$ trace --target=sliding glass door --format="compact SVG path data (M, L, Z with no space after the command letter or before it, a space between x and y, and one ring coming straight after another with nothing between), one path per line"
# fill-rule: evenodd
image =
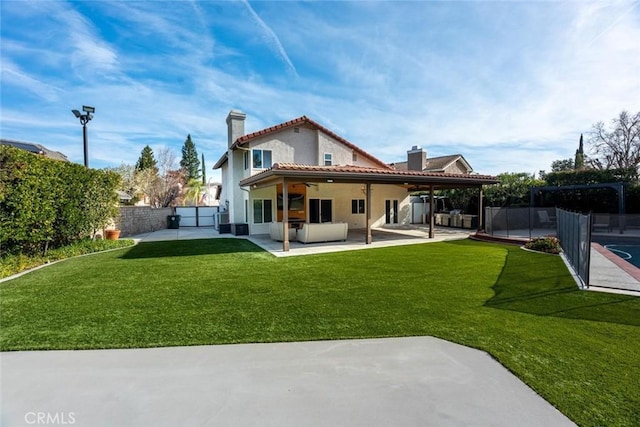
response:
M385 224L398 224L398 200L385 200Z
M332 199L309 199L309 223L319 223L332 222Z

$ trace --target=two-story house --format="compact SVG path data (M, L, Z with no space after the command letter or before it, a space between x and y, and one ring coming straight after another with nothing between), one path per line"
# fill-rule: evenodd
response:
M267 234L271 222L282 222L287 227L297 227L299 223L317 223L338 222L348 224L349 229L367 229L367 244L371 239L371 228L386 225L409 224L411 220L410 191L432 190L443 188L477 187L496 182L495 177L477 175L428 172L421 170L397 170L316 122L304 116L255 132L245 134L245 114L233 109L227 117L228 133L228 149L213 167L222 171L221 207L228 209L230 223L247 223L250 234Z

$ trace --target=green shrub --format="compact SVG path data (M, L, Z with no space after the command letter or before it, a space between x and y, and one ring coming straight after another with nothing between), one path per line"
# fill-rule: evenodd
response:
M27 255L46 254L48 249L62 246L92 235L98 230L102 229L117 213L118 196L115 190L119 184L120 176L113 172L86 168L82 165L54 160L9 146L0 146L0 254L21 252Z
M114 240L101 240L83 239L73 244L49 250L46 255L35 254L33 255L27 255L23 253L9 254L4 254L0 259L0 278L7 277L35 267L55 261L81 255L130 246L133 244L133 240L128 239Z
M557 237L549 236L543 237L535 238L525 244L525 248L535 251L548 253L555 254L559 254L561 251L560 242Z

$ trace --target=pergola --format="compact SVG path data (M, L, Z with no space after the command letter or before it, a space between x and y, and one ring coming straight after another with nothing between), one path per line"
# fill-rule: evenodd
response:
M387 169L352 166L321 166L301 165L289 163L276 163L269 169L240 181L240 186L256 189L282 184L283 192L283 251L289 251L289 229L287 184L292 182L317 183L341 183L360 184L365 188L366 236L365 244L372 243L371 219L371 185L395 185L405 187L409 191L430 191L430 206L433 206L435 190L465 188L479 188L479 213L478 228L482 222L482 186L498 183L498 179L494 176L478 175L451 174L416 171L401 171L393 169ZM434 220L433 209L429 211L429 238L433 238Z

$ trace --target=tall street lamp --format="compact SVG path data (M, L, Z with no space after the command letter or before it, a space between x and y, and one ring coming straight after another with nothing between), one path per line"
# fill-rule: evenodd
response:
M95 113L95 108L88 106L83 106L82 109L85 114L81 114L78 110L72 110L72 113L79 119L81 124L83 127L83 133L84 155L84 163L85 167L88 167L88 151L87 134L87 130L86 126L89 121L93 118L92 113Z

